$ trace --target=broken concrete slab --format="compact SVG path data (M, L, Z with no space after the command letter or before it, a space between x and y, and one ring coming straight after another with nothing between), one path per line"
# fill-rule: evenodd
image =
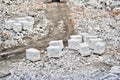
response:
M79 51L82 57L83 56L89 56L91 54L91 50L88 48L90 47L88 43L81 43L80 46Z
M106 44L103 42L98 42L96 43L95 43L94 48L95 49L91 52L99 55L102 55L104 53Z
M62 56L62 47L58 46L50 46L48 47L47 48L47 53L48 57L55 57L56 58L57 57L58 58Z
M69 39L68 42L68 48L71 49L75 50L79 50L81 41L78 39Z
M64 48L63 41L64 40L55 40L57 41L53 41L49 42L49 46L59 46L63 49Z
M28 48L30 49L26 49L26 59L30 60L31 61L36 61L40 60L40 51L34 48Z

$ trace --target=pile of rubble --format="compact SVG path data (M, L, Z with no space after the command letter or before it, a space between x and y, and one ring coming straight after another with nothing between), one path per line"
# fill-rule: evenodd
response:
M0 34L3 34L1 35L0 36L0 46L2 46L2 47L1 51L3 49L7 49L17 46L23 46L27 45L31 40L36 40L35 41L39 39L41 39L45 37L46 37L46 36L49 32L48 28L47 30L45 25L44 27L43 25L45 24L41 25L42 24L37 24L39 25L34 26L35 21L33 17L29 16L21 18L9 19L11 20L5 20L4 26L0 29ZM31 39L30 41L29 39Z
M75 0L69 0L72 2L82 7L93 8L98 9L112 11L110 10L115 11L119 12L120 10L120 1L118 0L79 0L73 1Z

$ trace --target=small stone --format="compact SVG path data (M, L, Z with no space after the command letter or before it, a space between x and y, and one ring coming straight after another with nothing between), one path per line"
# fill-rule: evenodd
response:
M62 48L59 46L49 46L47 49L48 58L49 57L58 57L58 58L62 56Z
M90 47L88 43L81 43L80 46L79 51L82 57L83 56L89 56L91 54L91 50L88 48Z
M31 49L26 49L26 59L27 59L31 61L36 61L40 60L40 51L34 48L29 48Z

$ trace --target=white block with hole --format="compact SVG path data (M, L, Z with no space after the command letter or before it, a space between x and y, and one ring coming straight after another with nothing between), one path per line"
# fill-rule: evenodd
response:
M91 55L91 50L88 48L90 47L88 43L81 43L80 46L79 51L82 57L83 56L87 56Z
M15 22L14 24L13 22L13 30L16 32L18 32L22 30L22 24L20 23Z
M80 40L81 43L82 41L82 36L80 35L71 35L70 38L72 39L76 39Z
M93 53L101 55L104 53L106 44L103 42L97 42L96 44L95 42Z
M89 42L90 39L97 39L98 37L97 36L85 35L83 37L83 42Z
M62 56L62 47L58 46L50 46L48 47L47 48L47 53L48 57L54 57L58 58Z
M9 21L5 21L5 28L8 29L12 29L13 23L16 21L14 20L7 20Z
M31 49L26 49L26 59L27 59L31 61L36 61L40 60L40 51L34 48L29 48Z
M95 43L99 42L103 42L103 39L99 38L95 39L90 39L90 41L89 39L90 49L94 49L94 47Z
M78 39L69 39L68 42L68 48L71 49L75 50L79 50L80 45L81 41Z
M53 41L49 42L49 46L59 46L63 49L64 48L63 41L64 40L55 40L57 41Z

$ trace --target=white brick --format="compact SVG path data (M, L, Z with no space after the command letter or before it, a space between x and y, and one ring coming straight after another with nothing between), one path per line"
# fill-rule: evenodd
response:
M40 51L36 49L32 48L28 49L26 49L26 59L30 60L31 61L36 61L40 60Z
M83 56L89 56L91 54L91 50L89 48L89 44L87 43L81 43L80 46L79 51L82 57Z
M20 22L20 23L27 20L26 18L16 18L16 22Z
M105 49L105 43L103 42L97 42L96 44L95 42L93 53L101 55L104 53Z
M61 57L62 55L62 48L59 46L49 46L48 48L47 46L47 51L48 57Z
M29 16L27 16L26 19L33 24L34 24L35 21L33 17Z
M85 42L89 42L90 39L96 39L97 37L97 36L85 35L83 37L83 41Z
M90 41L89 39L90 49L94 49L94 47L95 43L99 42L103 42L103 39L99 38L95 39L90 39Z
M18 32L22 30L22 24L16 22L14 23L13 24L13 30L16 32Z
M68 48L70 49L79 50L80 45L81 41L78 39L69 39L68 42Z
M70 38L73 39L77 39L81 41L82 43L82 36L80 35L71 35Z
M115 73L120 74L120 66L113 66L110 71L111 73Z
M23 26L23 30L32 30L33 29L33 25L32 22L29 22L25 20L26 21L21 22L21 23Z
M13 23L16 21L14 20L7 20L9 21L5 21L5 28L8 29L12 29Z
M49 44L49 46L59 46L63 49L64 48L63 41L64 40L58 40L56 41L51 41Z

